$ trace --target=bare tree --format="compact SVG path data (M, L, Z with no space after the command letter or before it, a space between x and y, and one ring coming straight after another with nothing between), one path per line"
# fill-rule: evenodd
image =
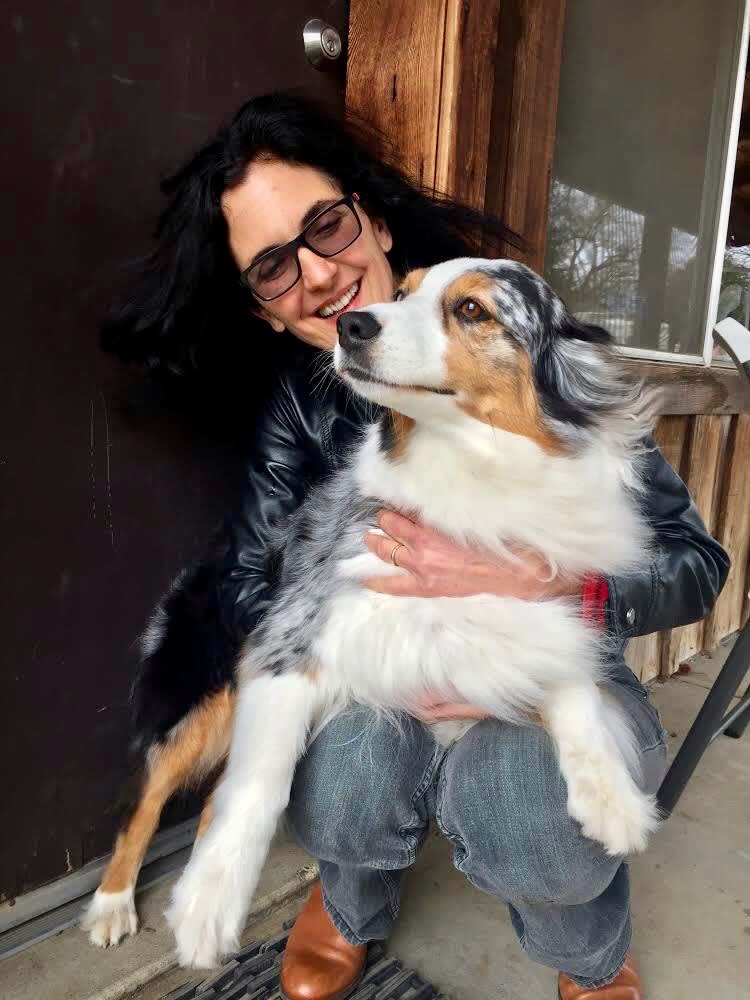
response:
M555 180L551 189L548 238L545 265L545 275L573 311L632 318L636 302L639 258L644 219L635 213Z

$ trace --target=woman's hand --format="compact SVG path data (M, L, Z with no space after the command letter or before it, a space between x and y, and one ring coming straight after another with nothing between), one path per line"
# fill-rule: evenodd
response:
M515 551L513 560L501 557L492 552L465 547L436 531L393 511L381 510L377 519L378 525L385 534L368 532L365 537L366 546L386 563L391 563L391 555L397 542L401 544L396 553L396 564L407 572L403 575L370 577L362 581L364 585L377 592L400 596L436 597L440 596L459 597L485 593L528 600L542 600L565 596L578 597L581 591L580 582L557 578L549 579L549 567L542 557L531 551ZM483 709L464 703L446 702L428 693L412 714L426 724L459 719L479 720L489 717Z
M461 597L484 593L535 601L567 596L578 597L581 591L580 582L556 577L550 580L549 568L545 560L535 552L516 550L513 559L504 558L489 551L465 547L434 530L393 511L381 510L376 521L384 535L369 531L365 536L367 548L388 564L395 545L401 543L396 553L396 564L407 572L399 575L369 577L362 581L367 588L381 593L399 596L439 597Z

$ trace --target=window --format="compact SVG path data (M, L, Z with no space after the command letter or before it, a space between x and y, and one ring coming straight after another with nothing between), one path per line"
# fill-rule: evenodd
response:
M629 353L698 362L711 359L710 334L716 320L728 315L750 325L750 100L746 104L748 130L739 128L747 42L746 0L682 0L678 3L631 0L626 4L580 0L567 4L544 274L576 315L606 327ZM732 186L738 132L737 176Z

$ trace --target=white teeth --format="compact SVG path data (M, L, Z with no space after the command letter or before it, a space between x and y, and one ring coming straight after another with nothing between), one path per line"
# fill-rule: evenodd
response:
M360 284L361 283L357 282L337 300L318 310L318 315L324 318L330 317L347 306L353 299L359 290Z

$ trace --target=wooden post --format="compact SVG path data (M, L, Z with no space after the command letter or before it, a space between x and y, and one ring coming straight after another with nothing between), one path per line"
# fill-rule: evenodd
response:
M706 622L706 648L712 648L725 636L738 629L742 621L748 583L747 572L750 544L750 415L740 414L734 420L727 445L726 475L718 513L716 537L728 551L732 560L732 565L726 585L713 611Z
M554 144L565 0L428 0L404 5L403 0L350 0L347 106L377 126L392 142L409 174L421 183L496 214L529 243L528 263L540 270L543 262L548 196Z
M682 475L708 530L713 531L715 527L724 454L731 418L708 415L698 415L692 419L690 433L686 442L686 460L677 469ZM671 631L664 641L661 671L663 677L675 672L683 661L704 648L704 623L702 621Z
M374 125L392 143L401 163L413 179L429 188L435 185L445 35L448 0L422 0L418 3L405 4L400 0L351 0L350 9L346 99L348 109Z
M657 678L661 672L665 646L669 641L670 632L662 634L656 633L635 638L629 642L626 652L626 662L643 683ZM683 462L684 449L687 435L687 417L661 417L655 432L655 439L660 449L675 470L679 472Z
M543 271L549 196L556 130L559 84L566 0L507 0L503 5L497 50L493 110L487 179L486 208L498 216L527 242L528 249L524 254L509 246L506 250L508 256L520 259L539 272Z

